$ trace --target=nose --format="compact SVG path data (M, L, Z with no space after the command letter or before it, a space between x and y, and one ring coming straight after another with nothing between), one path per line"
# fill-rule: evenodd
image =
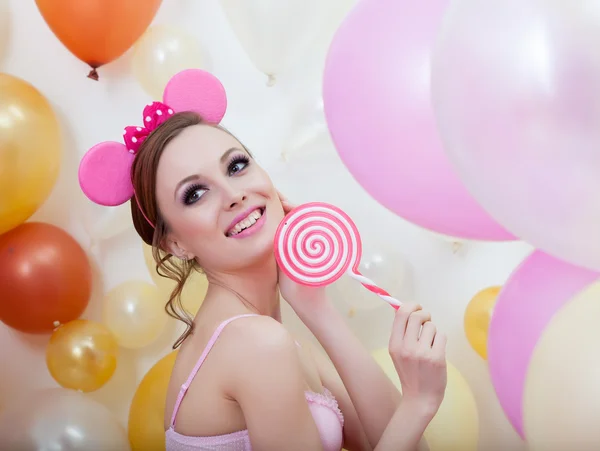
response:
M227 186L225 194L225 207L228 209L232 209L238 206L243 203L246 199L246 195L243 191L232 186Z

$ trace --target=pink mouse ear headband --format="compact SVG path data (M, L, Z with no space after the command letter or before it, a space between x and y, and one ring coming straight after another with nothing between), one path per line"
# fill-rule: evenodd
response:
M97 144L88 150L81 161L79 168L79 183L84 194L95 203L105 206L119 206L134 197L143 216L154 229L154 225L141 208L133 187L131 177L131 168L136 154L142 142L158 127L177 112L196 112L208 123L219 124L227 109L227 100L224 88L218 79L208 72L198 69L190 69L178 73L171 78L164 89L163 102L152 102L143 109L143 125L126 127L123 134L124 144L112 141L108 141Z

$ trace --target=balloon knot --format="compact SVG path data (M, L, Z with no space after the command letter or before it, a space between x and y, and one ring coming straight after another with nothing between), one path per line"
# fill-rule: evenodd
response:
M274 86L276 82L276 78L274 74L267 74L268 77L267 82L267 86L270 87Z
M452 249L454 254L455 254L463 247L463 243L458 241L456 241L452 243Z
M99 80L99 76L97 72L96 68L92 68L92 69L89 73L87 77L93 80L97 81Z

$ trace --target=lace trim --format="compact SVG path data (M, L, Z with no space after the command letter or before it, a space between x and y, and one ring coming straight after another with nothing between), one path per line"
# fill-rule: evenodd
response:
M241 442L246 443L249 439L249 435L247 430L242 430L220 435L210 436L190 436L179 433L171 427L166 432L167 439L170 439L186 445L201 445L211 446L236 443L241 441Z
M323 393L319 393L311 391L305 391L305 396L308 402L311 403L321 405L330 409L337 415L341 425L344 426L344 417L342 412L339 407L338 403L336 399L330 391L326 388L323 388Z

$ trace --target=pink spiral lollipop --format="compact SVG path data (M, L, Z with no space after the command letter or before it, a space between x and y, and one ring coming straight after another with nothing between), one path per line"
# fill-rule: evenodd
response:
M359 272L358 268L362 254L362 244L358 229L349 216L337 207L322 202L314 202L301 205L292 210L279 225L274 241L275 256L279 266L291 279L300 284L311 286L323 286L333 283L345 273L359 281L363 286L383 299L397 309L402 304Z

